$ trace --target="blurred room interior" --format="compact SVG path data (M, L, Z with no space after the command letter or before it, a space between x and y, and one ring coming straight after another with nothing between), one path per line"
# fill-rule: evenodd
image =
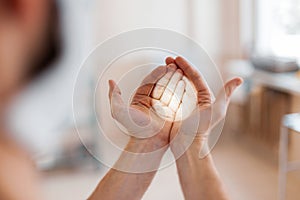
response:
M234 76L241 76L244 80L244 84L233 97L228 113L222 135L213 152L220 173L234 199L252 200L257 199L271 200L277 198L280 190L286 187L286 199L293 200L299 199L300 165L296 163L294 171L287 173L287 183L278 186L279 163L283 163L286 156L291 161L300 160L300 137L299 132L300 117L296 115L285 124L284 115L300 112L300 74L299 70L300 46L300 0L175 0L153 1L79 0L60 0L60 5L64 46L64 52L55 69L42 77L26 89L14 104L10 116L11 126L25 144L30 137L34 139L36 146L28 148L35 152L37 165L42 172L42 184L48 199L86 199L107 169L92 158L79 140L73 118L72 106L73 88L77 73L83 61L98 44L111 37L122 32L140 28L153 27L172 30L188 36L203 46L219 68L224 80ZM174 165L159 172L143 199L183 199ZM77 126L84 132L93 132L95 123L91 106L87 105L82 110L82 118ZM282 126L287 126L289 131L287 144L288 152L283 151L285 146L280 136L283 130ZM81 97L87 103L91 90L88 83ZM102 142L88 137L90 148L98 148Z

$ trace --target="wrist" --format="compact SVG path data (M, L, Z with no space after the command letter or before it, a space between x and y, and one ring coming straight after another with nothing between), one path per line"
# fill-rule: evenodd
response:
M205 133L197 134L194 135L182 133L178 133L173 139L170 143L170 147L171 151L175 157L176 158L177 158L186 153L190 153L195 154L200 158L202 158L209 154L208 137L209 133Z
M131 137L128 142L125 148L120 156L118 160L114 165L114 169L116 169L124 172L137 173L143 173L155 171L158 169L162 158L168 147L168 146L158 140L148 139L142 139Z
M131 137L129 140L125 149L127 151L135 153L147 153L160 150L166 151L169 145L167 140L165 140L153 137L149 138L139 138Z

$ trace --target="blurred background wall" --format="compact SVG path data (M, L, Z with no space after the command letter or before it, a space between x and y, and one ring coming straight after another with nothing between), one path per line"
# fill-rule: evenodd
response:
M64 43L64 51L62 57L56 64L56 69L47 74L31 85L24 91L12 109L11 118L11 126L21 139L26 142L31 149L40 151L51 152L60 151L61 140L69 129L74 126L72 112L72 94L76 76L80 66L93 48L95 48L98 44L119 33L135 29L147 27L154 27L172 30L187 35L196 41L204 47L212 58L217 61L222 57L222 20L222 1L216 0L207 1L203 0L193 0L141 1L136 0L128 1L115 0L109 1L105 1L87 0L89 1L77 0L75 1L67 0L65 1L59 1L60 5L62 24L62 35ZM83 120L87 117L83 116Z
M242 104L246 104L251 95L250 90L259 91L247 83L252 82L252 77L247 81L253 70L252 63L278 65L288 65L299 59L299 13L299 0L276 0L272 1L266 0L209 0L186 0L144 1L132 0L128 1L114 0L109 1L105 0L79 0L73 0L59 1L61 10L62 28L64 47L64 52L61 58L56 64L57 68L28 87L26 91L21 94L11 112L11 126L23 141L34 140L32 147L45 151L56 151L61 146L61 142L66 133L72 132L74 127L72 112L72 94L77 73L84 60L97 45L109 38L122 32L145 27L154 27L172 30L186 35L202 45L219 67L224 79L236 75L242 75L246 81L244 90L237 99L244 99ZM289 106L295 108L285 112L295 112L298 107L298 97L292 97L294 103ZM82 117L82 124L87 123L90 110L86 109ZM86 87L86 93L82 94L82 98L88 98L89 91ZM280 68L284 71L291 66ZM281 56L289 59L282 61ZM250 102L256 102L261 100L254 99ZM240 118L250 121L245 116ZM297 88L297 79L293 79L295 83ZM291 83L286 83L288 89ZM231 121L236 124L236 119Z
M281 119L285 114L300 112L300 75L298 71L300 52L300 0L159 0L59 0L61 12L61 23L64 51L60 59L55 64L56 68L28 86L16 101L10 112L10 124L17 139L42 159L40 166L42 170L55 168L63 160L64 164L77 165L81 166L87 163L75 158L84 156L80 153L73 153L85 147L73 147L79 143L73 119L72 106L72 96L77 74L81 65L93 49L100 43L120 33L140 28L151 27L173 30L188 36L203 46L219 68L225 80L233 76L240 76L244 78L245 82L232 99L226 120L226 125L221 138L214 151L214 155L228 186L237 199L276 199L279 142ZM52 192L58 190L63 194L79 197L74 191L73 187L69 187L69 192L65 192L68 183L76 188L82 188L81 179L87 180L86 193L90 191L99 180L100 176L96 175L87 176L83 175L74 181L73 174L65 179L64 174L50 178L49 200ZM82 109L80 125L87 127L92 125L90 105L88 104L91 92L88 83L80 98L87 103ZM165 185L165 189L171 196L177 196L169 185L170 182L177 184L171 173L156 182L148 195L158 196L160 189ZM300 141L299 134L290 134L290 156L294 159L300 159ZM295 176L299 178L289 185L290 199L299 199L299 194L298 188L300 175ZM62 156L66 154L76 160L69 160ZM47 189L49 189L49 182L46 183ZM222 141L226 141L222 147ZM88 132L93 130L83 130Z

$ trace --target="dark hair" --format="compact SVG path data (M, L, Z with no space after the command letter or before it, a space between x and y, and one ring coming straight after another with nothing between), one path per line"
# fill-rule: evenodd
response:
M36 77L42 73L50 68L55 60L58 58L61 52L61 40L60 33L59 12L58 7L56 1L51 1L51 8L47 26L46 25L45 36L43 43L43 49L39 52L37 52L37 55L33 58L31 59L26 76L27 79L32 79Z

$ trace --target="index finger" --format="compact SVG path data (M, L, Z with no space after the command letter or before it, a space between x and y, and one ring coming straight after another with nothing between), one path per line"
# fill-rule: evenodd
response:
M165 75L156 83L151 95L154 99L160 99L163 94L165 91L165 90L177 68L175 64L172 64L167 66L167 71Z
M173 64L171 63L175 64L175 59L171 57L168 57L165 59L165 63L168 65Z
M160 78L164 76L167 72L167 67L165 66L160 66L155 69L149 74L145 77L141 84L138 88L135 95L143 95L150 96L150 95L152 91L154 86Z
M148 108L150 107L152 102L152 98L150 96L153 89L157 81L163 76L164 76L167 71L167 67L165 66L159 66L146 76L136 91L132 99L131 104L132 105L138 105L142 104L144 106Z
M182 69L182 70L189 80L193 83L195 88L196 88L197 92L201 92L201 93L205 92L209 93L209 90L207 85L204 79L200 76L199 72L190 65L185 59L181 57L177 57L175 60L176 63L179 68Z

